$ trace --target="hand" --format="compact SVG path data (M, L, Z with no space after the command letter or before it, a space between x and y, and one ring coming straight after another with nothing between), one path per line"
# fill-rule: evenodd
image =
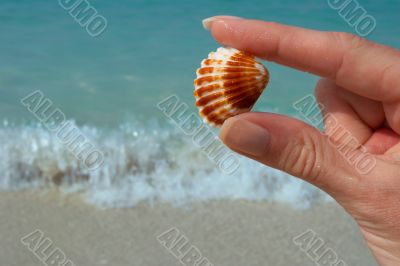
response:
M215 39L223 45L246 51L260 58L311 73L322 77L316 87L316 99L324 107L325 123L325 133L301 121L285 116L268 113L247 113L226 120L221 130L220 137L225 144L238 153L303 179L327 192L352 215L357 222L370 248L381 265L400 265L400 52L392 48L377 44L347 33L322 32L287 26L274 23L230 17L215 17L204 21L205 27L211 31ZM369 155L375 162L368 173L363 173L349 161L349 154L353 156ZM354 138L351 142L332 132L339 126ZM340 149L345 149L348 153L344 154ZM328 121L329 117L336 122Z

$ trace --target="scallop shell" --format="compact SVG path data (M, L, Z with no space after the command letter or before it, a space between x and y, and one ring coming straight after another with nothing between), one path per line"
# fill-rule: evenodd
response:
M202 61L201 66L197 71L197 77L194 81L195 88L194 93L196 100L196 104L199 108L199 113L205 122L213 126L221 126L225 120L236 115L250 111L268 83L269 79L269 74L267 69L260 63L255 60L255 57L233 48L218 48L216 52L211 52L206 59Z

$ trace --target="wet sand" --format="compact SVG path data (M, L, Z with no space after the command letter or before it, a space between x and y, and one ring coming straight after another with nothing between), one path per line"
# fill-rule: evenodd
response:
M191 247L195 247L214 265L240 266L245 265L271 265L275 266L302 265L318 265L304 252L292 242L292 238L310 229L314 230L330 249L335 251L341 259L349 265L371 266L376 264L354 222L340 207L333 203L316 206L304 211L295 210L289 206L262 202L234 201L221 201L197 204L188 209L180 209L164 204L156 204L152 207L144 203L129 209L113 209L101 210L93 206L88 205L75 196L63 196L56 192L45 193L41 192L0 192L0 259L1 265L24 266L46 265L25 246L20 242L20 238L39 228L52 242L54 246L63 251L66 257L77 266L110 265L160 266L181 265L180 258L174 257L170 251L157 241L156 237L174 226L187 238Z

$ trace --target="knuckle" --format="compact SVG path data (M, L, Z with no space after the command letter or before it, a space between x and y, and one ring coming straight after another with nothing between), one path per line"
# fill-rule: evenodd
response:
M344 32L331 32L330 34L332 39L332 43L334 43L338 46L339 50L342 50L342 55L338 61L335 73L332 74L331 78L336 79L340 76L342 71L348 67L348 62L351 61L354 54L360 48L369 42L362 38L356 35L350 33Z
M336 84L335 82L330 79L326 78L323 78L318 81L314 91L317 101L321 102L330 100L332 96L333 95L337 94L340 89Z
M334 40L338 42L343 48L347 48L352 47L352 48L361 46L362 45L365 43L366 43L366 39L354 34L345 32L332 32L331 34Z
M372 43L354 34L343 32L330 32L333 43L336 43L340 50L342 50L342 55L340 59L336 68L336 72L333 74L331 78L336 79L340 76L342 71L349 67L349 62L352 62L354 59L354 55L357 54L360 49L372 45Z
M318 145L319 142L318 137L311 134L307 134L305 130L299 130L296 134L292 141L288 143L288 144L283 151L282 163L281 167L291 174L299 177L304 179L309 182L316 184L322 172L322 167L321 162L324 160L320 157L324 155L320 152L320 145Z

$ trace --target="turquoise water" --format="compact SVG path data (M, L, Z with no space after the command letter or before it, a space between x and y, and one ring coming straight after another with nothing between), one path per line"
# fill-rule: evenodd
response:
M19 1L3 0L0 4L0 30L3 36L0 48L0 119L3 123L0 133L3 145L0 156L0 186L6 189L54 186L55 182L67 191L84 193L90 201L108 206L131 206L142 200L162 200L177 203L218 198L272 199L295 202L300 198L315 197L315 190L276 171L262 167L242 158L242 167L232 178L221 175L207 159L156 107L159 101L172 94L178 95L193 110L193 82L195 70L203 58L219 46L202 27L201 22L203 18L218 14L226 14L278 22L316 29L353 32L352 28L324 1L267 0L197 1L119 1L93 0L89 2L108 20L108 27L100 37L93 38L54 0ZM96 172L87 173L49 131L39 126L35 117L20 104L20 99L35 90L40 90L59 108L65 113L67 119L75 122L105 154L105 164ZM316 77L266 62L271 74L271 83L256 106L256 110L294 114L291 103L313 91ZM360 4L377 20L377 27L369 39L400 48L400 31L398 25L399 1L391 0L378 1L360 0Z

